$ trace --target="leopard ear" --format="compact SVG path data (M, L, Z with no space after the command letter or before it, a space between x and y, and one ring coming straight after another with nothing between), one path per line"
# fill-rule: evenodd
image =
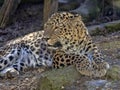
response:
M80 14L76 12L71 11L70 13L74 15L74 17L78 17L81 18L81 14Z
M74 18L70 19L72 23L73 22L83 21L81 19L81 16L79 14L78 16L74 16ZM74 24L75 23L73 23L73 24Z
M44 37L49 38L52 34L54 31L54 24L49 21L47 21L44 25Z
M81 15L77 14L74 15L75 19L82 20L82 19Z

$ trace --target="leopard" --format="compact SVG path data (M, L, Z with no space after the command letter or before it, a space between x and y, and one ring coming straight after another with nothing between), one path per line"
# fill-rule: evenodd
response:
M46 39L48 44L53 47L58 47L58 51L53 57L53 59L54 67L58 68L62 66L75 65L77 70L82 74L84 75L97 77L101 77L105 75L107 71L110 67L109 63L105 61L105 59L101 52L98 48L96 44L92 41L92 38L89 33L88 30L83 21L81 15L75 13L69 12L57 12L53 14L44 25L44 35L43 35L45 39Z
M56 68L58 69L59 68L71 65L75 65L77 70L82 74L84 75L91 76L99 77L104 76L106 72L109 67L109 64L103 60L103 56L102 58L101 55L98 51L97 47L94 45L89 36L88 32L87 32L85 27L81 20L79 15L74 15L69 13L63 12L65 13L56 13L51 16L45 24L45 26L44 30L40 31L33 32L24 36L18 38L7 42L6 43L4 46L0 47L0 75L3 75L7 73L8 72L16 72L19 74L25 70L27 68L34 68L38 67L38 68L42 66ZM68 26L72 35L75 35L75 37L69 36L69 35ZM76 31L72 31L76 29L76 28L82 32L80 32L76 34ZM58 41L60 41L62 46L58 47L60 45L55 43ZM82 30L80 28L79 26L76 26L77 23L81 25L82 23ZM60 32L64 29L66 33L63 33L59 34L59 30ZM56 45L51 45L51 43L53 43ZM73 41L71 40L72 38L73 40ZM61 16L62 14L62 18ZM49 35L49 39L48 37ZM87 45L88 43L88 47Z
M33 32L22 37L18 38L17 39L6 42L6 44L2 47L0 47L0 76L6 76L7 73L11 75L10 76L6 78L10 78L14 76L13 74L16 73L19 75L21 75L21 73L25 72L25 69L34 68L41 68L41 66L43 66L49 68L49 67L52 68L56 69L71 65L73 64L74 59L78 58L73 56L75 55L67 54L65 52L55 48L51 48L51 46L48 46L46 39L43 38L44 30L40 31ZM58 61L58 57L60 57L61 60L65 60L65 62L63 63L58 63L61 65L57 65L59 64L55 61ZM69 62L68 62L72 57L73 61ZM80 74L85 74L83 73L82 73Z
M82 56L79 57L79 56L71 54L67 54L63 51L58 49L52 48L48 46L47 42L43 37L44 31L37 31L24 36L25 37L21 37L14 40L12 40L8 42L4 46L0 48L0 75L3 76L7 73L10 72L9 74L13 74L11 73L15 72L19 75L21 75L22 72L26 72L23 70L27 69L32 68L30 67L34 68L42 66L47 67L51 67L55 69L56 67L56 69L71 65L76 61L77 63L77 59L81 58L81 64L86 57ZM65 62L58 63L59 59ZM82 73L81 71L80 73L84 75L83 71ZM84 70L81 67L82 71ZM9 78L14 76L9 75L11 76Z
M47 43L43 38L43 35L44 31L42 30L43 31L39 31L33 32L22 37L20 37L16 39L6 42L6 44L2 47L0 47L0 75L2 76L6 75L7 72L10 72L11 74L15 72L20 75L23 72L27 69L32 68L40 67L42 66L49 67L51 66L53 61L52 60L54 49L49 49Z

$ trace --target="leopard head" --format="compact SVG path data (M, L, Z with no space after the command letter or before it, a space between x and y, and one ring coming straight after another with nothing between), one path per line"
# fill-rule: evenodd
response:
M44 38L48 38L48 43L49 45L53 45L57 43L57 42L62 43L60 44L65 47L62 47L65 49L73 47L75 47L75 45L79 45L79 42L85 38L88 33L87 32L83 22L82 23L81 16L77 14L73 14L66 12L62 12L64 13L57 13L53 14L45 24L44 27Z

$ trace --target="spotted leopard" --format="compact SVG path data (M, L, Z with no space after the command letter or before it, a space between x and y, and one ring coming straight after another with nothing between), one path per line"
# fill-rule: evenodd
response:
M33 68L43 65L41 66L46 66L48 67L52 65L52 54L54 50L49 50L51 49L47 48L47 42L42 38L43 36L44 31L36 31L38 32L34 32L24 36L25 37L21 37L15 40L10 40L12 41L7 42L7 44L0 48L0 74L3 75L7 73L8 71L11 72L16 72L17 70L17 73L23 72L26 68L34 67Z
M7 73L8 72L17 72L19 74L25 70L25 69L33 67L33 68L41 66L51 67L56 68L60 68L66 66L72 65L73 63L73 61L79 57L75 57L75 55L67 54L65 52L58 49L57 50L49 47L47 44L46 40L43 37L43 35L44 31L37 31L24 36L25 37L18 38L14 40L12 40L8 42L4 46L0 48L0 75L3 75ZM55 62L58 61L58 57L62 62L62 60L65 62L59 63ZM83 58L82 56L81 58ZM71 59L73 60L70 60Z
M56 45L54 44L60 43L61 45L61 47L57 47L62 51L64 51L64 53L60 52L54 56L53 57L53 62L55 65L55 67L66 66L72 64L74 64L79 72L85 75L90 76L100 77L105 75L107 70L108 70L109 66L109 65L104 59L104 58L95 44L92 40L91 36L89 34L87 29L82 20L80 15L76 14L74 14L67 12L59 12L61 13L56 13L51 16L45 24L44 27L45 32L44 33L44 38L48 39L48 44L54 47Z
M48 34L47 35L48 37L50 34L51 37L56 36L56 41L54 41L55 39L53 38L54 43L60 40L57 40L59 36L60 35L55 35L58 34L60 29L63 30L60 28L64 27L63 29L66 27L71 27L70 24L72 25L69 21L69 14L71 19L74 23L76 20L76 18L80 17L79 15L75 15L68 13L57 13L53 15L52 16L45 25L49 27L47 28L45 28L45 34L44 31L39 31L31 33L15 40L13 40L7 43L7 44L0 48L0 74L4 74L8 72L8 71L13 72L11 71L16 71L19 73L23 71L24 71L24 69L31 67L35 68L36 67L42 66L58 68L71 65L75 65L78 71L82 74L90 76L92 75L98 77L104 76L106 72L109 65L104 61L100 59L100 60L96 58L95 59L90 56L94 54L90 54L89 56L90 49L87 56L87 53L84 54L83 51L87 49L83 49L81 54L77 52L83 48L81 46L83 45L84 48L84 42L85 40L81 37L84 37L84 34L80 33L78 34L81 36L80 40L82 40L79 47L80 47L78 51L75 49L71 48L70 50L70 45L69 45L71 41L71 37L69 35L67 38L68 42L65 42L64 36L66 36L70 33L69 32L64 34L61 38L65 44L62 43L62 48L58 48L57 50L49 47L44 36L44 35L46 36L46 33L50 33ZM52 40L49 39L48 43L51 44ZM76 37L72 39L77 39L77 35ZM61 19L61 15L63 14L63 16ZM86 32L84 30L80 32ZM76 41L72 43L75 44L76 42ZM81 23L83 22L79 22L79 24ZM75 27L73 24L73 28ZM68 44L69 48L67 46ZM95 51L97 51L96 48ZM50 22L49 24L47 23ZM68 30L67 28L66 31ZM53 31L55 30L56 32ZM87 34L89 37L88 33ZM74 47L76 46L71 46ZM93 59L92 61L91 58ZM51 19L51 23L50 21Z

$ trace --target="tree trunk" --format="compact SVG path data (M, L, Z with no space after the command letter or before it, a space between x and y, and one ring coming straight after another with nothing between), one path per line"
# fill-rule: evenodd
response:
M5 28L5 27L7 24L11 16L11 14L12 16L15 11L21 0L5 0L3 5L0 10L0 28Z
M44 20L43 18L44 22L45 23L50 16L58 10L58 0L44 0Z

